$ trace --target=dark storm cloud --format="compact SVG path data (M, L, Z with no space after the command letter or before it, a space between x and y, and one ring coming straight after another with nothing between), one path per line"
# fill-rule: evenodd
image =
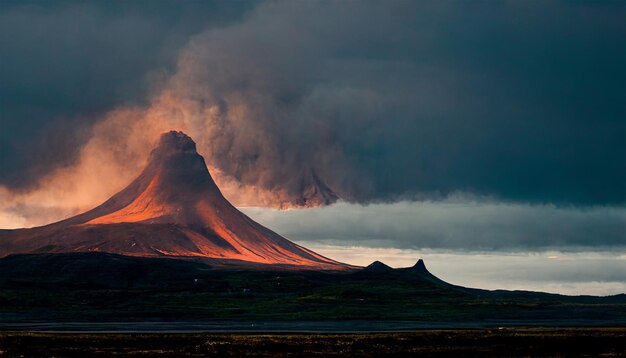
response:
M178 3L162 1L95 2L61 1L2 1L0 8L0 182L13 186L28 186L57 166L70 164L75 158L78 149L88 138L88 129L103 113L121 105L145 102L151 86L173 67L179 48L186 44L190 35L212 26L218 26L237 18L248 8L253 7L254 2L233 4L211 1Z
M158 81L160 91L169 93L180 104L175 108L205 152L211 165L244 183L267 189L285 188L289 194L299 195L303 175L310 167L344 199L361 202L444 196L453 191L471 192L520 201L585 204L623 204L626 200L626 66L625 3L536 2L386 2L264 2L237 21L223 23L194 36L181 51L171 79ZM77 118L78 123L86 122L73 110L64 113L56 103L80 99L78 114L98 112L116 104L141 100L145 94L145 76L168 59L179 47L162 45L161 37L170 35L169 23L152 19L171 10L167 5L146 15L134 4L131 10L98 12L87 6L62 7L50 19L60 18L58 26L69 26L67 11L89 18L72 28L80 40L93 28L100 45L97 52L45 37L48 31L13 40L3 35L3 42L16 43L3 67L3 101L40 114L9 123L11 138L23 138L42 128L36 119ZM32 42L45 42L36 54L45 68L37 77L18 72L24 50L33 51ZM79 65L54 67L68 50ZM18 91L40 89L35 107ZM79 67L86 59L105 56L102 67ZM4 154L4 173L13 172L20 164ZM83 91L71 81L92 84L94 91ZM184 13L170 22L179 23L194 13ZM179 32L176 42L199 28ZM120 57L129 63L105 66ZM2 12L13 20L14 8ZM62 86L50 94L47 85ZM128 25L133 31L119 31ZM31 86L24 78L37 81ZM34 24L46 23L43 17Z
M204 122L221 129L208 143L211 164L247 183L267 187L286 187L297 191L302 166L311 166L343 198L356 201L392 200L409 195L443 195L456 190L488 194L513 200L586 204L625 202L626 162L624 142L626 134L626 46L625 4L586 4L567 2L424 3L420 2L283 2L262 4L244 23L196 36L184 53L171 87L176 94L207 108L220 108L218 117ZM241 116L241 104L250 112Z

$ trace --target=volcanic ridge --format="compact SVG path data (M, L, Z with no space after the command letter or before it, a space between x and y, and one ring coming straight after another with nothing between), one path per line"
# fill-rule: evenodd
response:
M202 156L197 153L195 142L182 132L171 131L162 135L159 143L150 156L148 164L140 175L124 189L99 206L87 212L56 223L30 229L0 230L0 257L20 253L104 252L130 256L151 257L194 258L216 264L235 265L279 265L286 268L305 269L343 270L351 267L320 255L288 240L259 224L238 210L226 200L212 178Z

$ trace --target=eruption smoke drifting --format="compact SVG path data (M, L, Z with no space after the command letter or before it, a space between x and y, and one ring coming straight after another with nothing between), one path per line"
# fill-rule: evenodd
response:
M362 203L442 196L458 191L522 201L559 202L591 205L622 204L624 199L623 168L603 167L604 163L622 163L623 155L611 148L623 148L623 83L612 69L623 69L621 40L596 50L608 41L600 30L577 37L585 29L624 27L621 15L608 9L595 18L578 7L583 5L552 3L539 6L525 4L469 5L454 9L442 2L299 2L279 1L261 3L239 21L221 28L211 28L192 37L178 54L176 69L152 89L146 105L113 109L94 125L74 164L53 170L34 187L17 192L0 186L0 227L41 224L91 208L119 190L137 176L161 133L179 129L194 138L219 188L234 205L283 207L316 206L343 200ZM604 53L607 64L569 59L588 54ZM591 100L577 100L574 106L562 104L595 92L602 94L602 106ZM546 74L536 63L568 63ZM597 186L579 172L596 173ZM580 73L593 73L591 83L580 77ZM619 88L606 95L605 87L613 84ZM565 20L556 23L551 19L557 15ZM568 91L555 90L567 83Z
M325 205L338 199L324 180L328 171L345 171L347 167L330 126L302 116L303 97L302 88L293 87L300 76L294 76L286 82L285 64L277 61L276 52L282 41L274 37L285 29L277 28L259 39L254 28L255 23L199 34L180 55L176 73L158 89L146 108L119 108L108 113L91 131L91 137L81 150L77 162L70 166L59 168L42 179L34 190L14 194L4 187L0 192L4 220L28 225L41 224L57 216L67 216L93 206L123 187L138 174L154 144L162 133L172 129L181 130L198 139L198 149L205 157L219 187L235 205L255 205L280 207ZM12 212L18 212L26 220L17 220ZM260 16L261 10L255 21L266 21ZM41 216L42 212L49 213L52 217ZM6 222L0 222L3 226L12 226Z

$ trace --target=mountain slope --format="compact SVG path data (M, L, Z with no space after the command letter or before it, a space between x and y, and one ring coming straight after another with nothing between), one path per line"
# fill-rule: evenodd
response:
M0 231L0 257L17 253L107 252L125 255L149 257L160 256L183 257L195 257L211 260L286 265L298 268L331 269L344 269L350 267L324 257L286 239L257 223L239 211L224 198L209 173L203 158L197 153L194 141L181 132L172 131L163 135L158 146L152 152L148 164L142 173L128 186L101 205L87 212L60 222L37 228Z

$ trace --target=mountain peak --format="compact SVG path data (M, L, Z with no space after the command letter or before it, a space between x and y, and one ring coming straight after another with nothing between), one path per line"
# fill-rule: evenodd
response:
M222 195L212 178L202 156L196 152L196 143L183 132L177 131L163 133L157 145L152 151L148 164L139 176L126 188L117 194L105 204L106 210L94 209L99 212L87 224L107 224L127 222L160 223L176 224L189 227L203 227L207 225L206 214L199 212L199 204L214 209L230 205ZM107 205L110 201L115 205Z
M259 264L273 264L294 267L341 270L349 266L327 258L294 243L255 222L230 204L222 194L212 178L202 156L196 152L196 143L183 132L171 131L162 135L158 144L152 152L148 164L139 176L125 188L101 205L87 212L54 224L14 234L0 241L0 257L14 253L49 252L53 253L98 251L125 255L151 257L157 256L201 258L221 262L245 262Z
M427 269L423 260L424 259L419 259L416 264L412 267L411 268L412 271L425 274L430 274L430 273Z
M193 139L181 131L169 131L161 135L159 143L155 150L166 149L180 151L196 151L196 144Z
M365 267L363 271L367 272L376 273L380 273L389 272L393 271L393 268L379 261L375 261L366 267Z
M151 153L151 161L158 160L163 160L170 156L184 153L198 155L196 149L196 143L191 138L181 131L171 131L162 134L158 143Z

